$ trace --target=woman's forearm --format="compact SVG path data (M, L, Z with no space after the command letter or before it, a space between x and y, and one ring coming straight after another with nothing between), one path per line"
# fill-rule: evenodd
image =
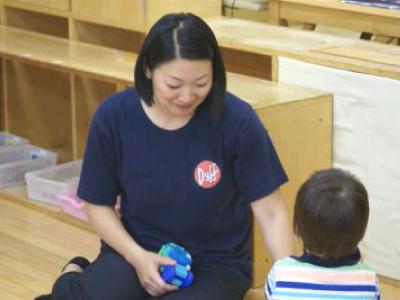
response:
M144 251L132 238L123 226L112 207L97 205L86 203L86 209L90 223L101 238L111 247L125 258L131 264L135 265L137 260L139 260Z
M264 240L271 256L274 261L281 258L294 254L294 235L290 225L291 224L287 207L285 202L279 190L276 191L265 197L252 203L252 209L255 217L261 228Z
M294 239L292 231L289 224L290 224L288 214L284 212L282 212L275 215L261 225L264 240L271 255L274 261L294 254Z

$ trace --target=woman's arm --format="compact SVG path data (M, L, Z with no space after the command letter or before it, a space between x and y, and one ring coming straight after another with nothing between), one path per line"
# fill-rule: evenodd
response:
M175 286L167 284L162 280L159 274L159 266L167 264L171 265L175 263L172 259L147 251L135 242L123 226L120 220L117 216L113 208L108 206L96 205L86 202L86 210L91 224L102 239L111 247L125 258L135 269L143 288L152 296L158 296L176 290Z
M279 189L262 198L251 203L251 207L254 215L261 228L264 240L271 256L274 261L281 258L294 254L294 236L291 228L287 206L283 198Z

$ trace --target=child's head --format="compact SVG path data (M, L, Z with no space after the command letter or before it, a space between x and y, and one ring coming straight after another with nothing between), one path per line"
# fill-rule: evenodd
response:
M325 258L336 258L351 255L355 251L358 244L363 237L367 225L369 213L368 195L366 190L362 183L355 177L346 171L339 169L330 169L317 172L308 179L301 187L297 194L294 215L294 229L297 235L302 239L305 249L308 253Z

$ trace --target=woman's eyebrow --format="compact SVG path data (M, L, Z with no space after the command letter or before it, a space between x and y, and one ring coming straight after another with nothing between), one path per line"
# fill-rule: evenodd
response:
M195 79L194 81L197 81L206 77L209 76L209 73L205 73L207 74L204 74ZM180 81L182 81L182 79L174 76L167 76L170 78Z

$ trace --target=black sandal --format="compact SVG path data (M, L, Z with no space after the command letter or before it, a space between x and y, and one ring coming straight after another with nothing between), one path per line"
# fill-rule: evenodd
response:
M77 265L83 270L87 268L90 264L89 260L87 258L80 256L78 256L73 258L61 269L62 273L69 264L73 264Z
M47 295L42 295L34 298L34 300L52 300L52 298L51 294Z
M87 268L90 264L89 260L87 258L79 256L72 258L62 269L61 271L62 273L69 264L73 264L77 265L83 270ZM41 295L33 299L36 300L52 300L52 298L51 294L47 294L49 295Z

